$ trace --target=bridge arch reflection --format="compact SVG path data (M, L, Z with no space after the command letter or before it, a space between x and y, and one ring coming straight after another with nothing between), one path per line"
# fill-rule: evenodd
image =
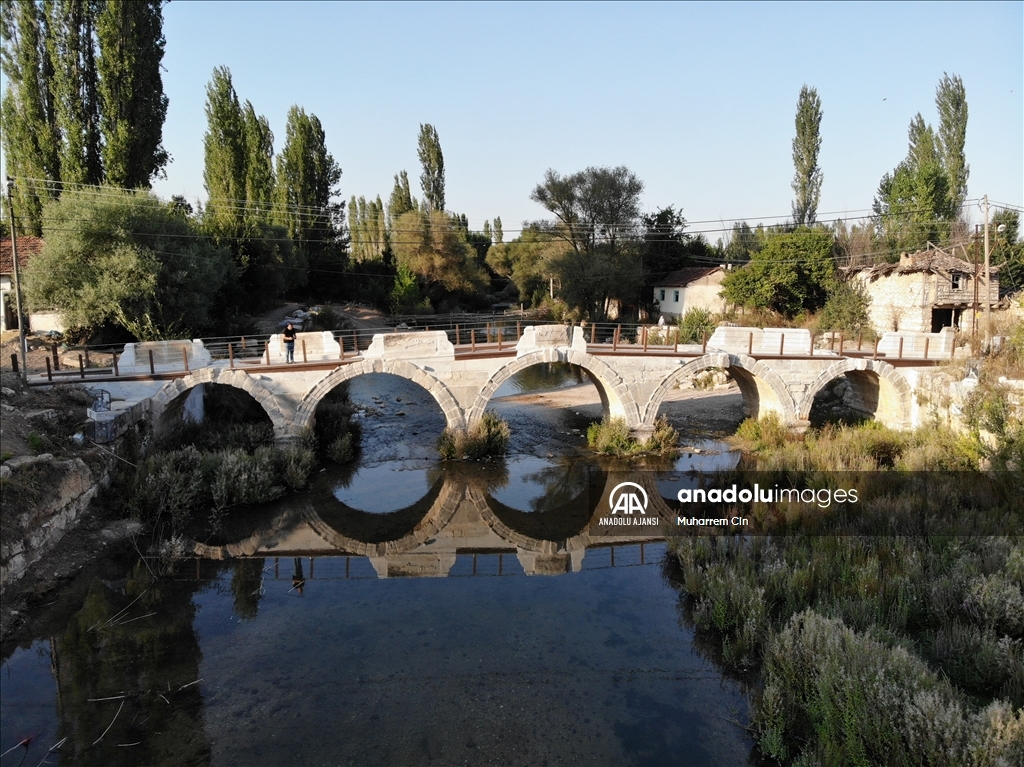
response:
M339 556L367 557L379 577L413 576L446 577L460 554L515 554L525 574L549 575L580 571L588 548L627 545L662 539L656 532L644 530L635 535L607 535L593 529L598 517L609 514L611 489L626 479L648 485L649 512L668 518L671 514L648 473L628 473L600 470L588 472L577 492L542 510L528 511L509 506L493 496L494 479L457 470L440 472L427 493L412 505L386 514L372 514L344 505L333 498L299 498L250 534L218 546L196 543L193 550L198 557L217 559L240 557Z

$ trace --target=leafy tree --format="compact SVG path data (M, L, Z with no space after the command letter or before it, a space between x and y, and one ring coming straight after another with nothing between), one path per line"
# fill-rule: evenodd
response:
M550 268L561 284L560 295L572 308L595 318L604 316L611 298L631 305L639 301L643 269L639 241L640 208L639 197L643 190L643 182L624 166L613 168L589 168L566 177L549 168L543 181L533 191L530 197L555 215L555 222L538 222L535 226L566 242L571 250L550 261Z
M725 247L724 252L725 259L732 262L745 262L750 260L762 247L763 231L759 224L757 230L751 228L747 221L734 223L728 243Z
M642 216L642 223L645 230L643 240L643 262L648 285L674 271L692 264L695 259L704 259L704 263L714 256L713 250L704 239L702 235L691 236L685 232L686 222L681 212L670 205L653 213Z
M966 198L969 170L964 151L968 118L968 109L965 90L961 78L957 75L950 76L946 72L936 89L936 106L940 119L937 137L937 148L940 155L940 162L946 173L948 182L948 208L954 215L960 211Z
M274 222L273 134L265 117L258 115L250 102L240 103L227 67L214 68L207 90L207 131L204 137L204 182L209 196L202 218L205 230L220 244L230 248L236 265L237 281L225 286L222 298L226 310L261 308L291 288L305 283L307 262L304 251L296 249L286 228Z
M31 305L57 309L68 327L96 328L111 321L143 340L189 337L209 327L218 290L235 276L230 253L202 236L177 206L167 204L146 193L110 191L102 193L69 191L46 207L43 233L47 247L26 269L26 291Z
M880 234L893 251L893 257L901 250L916 250L925 247L929 241L938 243L948 238L952 223L959 213L966 195L969 168L966 163L964 149L968 111L963 84L959 77L945 75L936 90L936 106L941 120L938 133L918 113L910 123L908 155L892 173L887 173L881 180L873 208L878 218Z
M496 216L493 221L493 239L495 243L500 244L503 242L503 232L501 218Z
M445 211L445 186L444 161L437 130L430 124L421 124L418 142L418 156L422 167L421 184L425 200L431 211Z
M170 157L162 145L162 129L169 101L164 93L160 69L165 47L162 11L163 0L105 0L97 19L96 28L99 50L97 65L99 76L100 125L103 136L103 157L107 182L116 187L148 188L153 177L161 175Z
M384 207L380 197L368 202L364 197L356 198L352 195L348 208L348 215L350 235L350 254L355 262L371 261L383 261L390 247Z
M821 312L819 326L822 331L844 331L848 333L862 332L870 327L868 312L870 298L859 284L852 281L835 281Z
M49 26L40 6L32 0L19 0L0 4L0 61L8 81L7 91L0 106L0 121L7 174L18 180L15 190L15 207L18 229L23 233L39 235L41 231L43 204L54 194L54 190L46 190L26 179L60 179L60 138L52 89L53 71L48 49Z
M345 242L342 235L344 207L335 200L342 171L327 149L325 132L318 118L294 105L289 111L286 126L285 146L277 157L276 194L279 220L306 255L311 269L320 271L325 275L340 272L345 262ZM328 280L319 282L322 286L331 284Z
M557 221L552 227L552 232L566 241L576 252L590 254L600 245L607 245L614 251L619 241L635 234L640 215L640 196L644 187L643 182L624 166L613 168L589 168L564 178L551 168L546 172L544 181L533 189L531 198L555 215Z
M232 82L230 70L226 67L216 67L208 85L206 106L207 130L204 136L204 184L209 197L205 211L205 220L217 233L232 237L240 236L244 220L244 208L242 204L247 198L247 167L249 152L246 142L247 137L246 120Z
M408 173L404 170L394 176L394 186L387 207L387 212L389 228L393 228L396 221L404 214L418 208L418 204L415 198L411 196Z
M404 213L396 223L396 230L402 234L392 242L392 246L399 268L406 268L415 274L427 291L430 298L437 301L450 294L467 294L483 290L488 285L485 273L476 262L474 250L467 240L466 231L460 226L453 226L450 217L442 211L426 211L418 210Z
M421 301L417 277L407 265L399 263L391 294L391 310L397 314L424 313L430 308L429 301Z
M730 302L748 307L771 310L790 317L804 310L816 310L824 304L829 291L834 285L836 276L832 236L827 230L800 228L792 232L776 232L767 237L764 248L754 256L747 265L728 274L723 281L723 296Z
M948 231L948 223L954 213L949 204L948 177L940 163L934 131L917 114L908 128L909 143L907 158L890 174L883 175L873 206L874 212L879 218L879 227L883 238L893 251L922 249L930 241L938 243Z
M990 236L993 240L991 257L992 263L999 267L1000 291L1018 292L1024 289L1024 242L1020 238L1020 213L1012 209L1000 209L993 214L990 230ZM1000 226L1005 227L1002 232L998 231Z
M815 222L823 175L818 163L818 158L821 145L820 126L822 118L821 103L815 88L804 85L800 90L795 121L796 133L792 143L792 150L795 173L792 186L795 196L792 206L794 222L797 226L811 225Z
M242 110L242 130L244 150L244 188L245 218L248 223L268 223L273 219L272 210L275 184L274 165L273 134L270 129L268 120L262 115L257 115L252 104L247 100Z
M57 129L62 139L60 146L60 177L62 181L98 186L105 178L101 151L100 114L96 52L94 41L98 4L73 0L53 0L44 5L49 21L48 53L52 64L51 86Z

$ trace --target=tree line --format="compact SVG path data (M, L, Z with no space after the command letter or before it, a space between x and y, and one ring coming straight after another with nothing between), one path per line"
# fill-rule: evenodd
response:
M653 286L680 267L734 263L723 287L729 302L788 316L824 308L831 299L857 304L841 280L840 262L894 260L901 251L962 240L969 168L964 153L968 112L965 88L959 76L944 75L936 90L937 129L917 115L910 121L908 156L881 179L870 218L855 223L817 221L824 174L819 162L824 112L816 88L805 85L799 93L794 123L792 220L774 227L738 222L715 244L690 231L676 204L642 209L643 181L627 167L590 167L568 174L550 168L528 195L550 215L523 223L518 236L507 240L499 216L473 230L466 216L451 209L446 195L444 157L437 128L421 123L416 148L421 168L418 198L404 169L395 174L390 196L355 196L340 202L341 167L327 148L326 130L316 115L295 104L287 112L283 145L278 152L268 119L236 92L228 67L216 67L207 86L203 168L207 202L161 201L147 191L171 159L161 144L167 105L160 74L164 44L161 0L12 0L2 8L3 68L9 82L0 118L9 173L17 178L15 208L20 232L44 235L47 248L25 275L31 302L61 309L70 324L90 330L110 323L144 338L216 331L229 333L244 317L286 295L317 301L351 298L405 314L484 309L498 303L546 306L560 316L602 320L615 307L625 315L656 317ZM1000 210L996 256L1004 286L1024 283L1016 212Z

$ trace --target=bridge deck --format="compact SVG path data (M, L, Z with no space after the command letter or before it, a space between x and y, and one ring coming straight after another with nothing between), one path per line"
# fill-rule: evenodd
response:
M78 369L55 370L29 377L28 384L32 386L45 386L57 384L79 384L84 381L91 382L170 380L191 375L201 368L189 367L164 364L155 367L152 372L121 372L113 366L95 368L82 366ZM880 360L898 367L934 366L945 363L948 358L885 354L870 350L843 350L843 354L825 349L812 353L794 353L772 354L754 349L748 356L755 360L814 360L831 359L838 361L847 358ZM211 367L258 371L262 373L316 371L331 370L368 359L362 352L349 351L343 359L297 361L293 363L268 363L265 357L248 357L214 361ZM689 344L681 347L649 346L645 349L637 344L598 343L587 344L587 352L598 357L643 357L691 359L723 350ZM474 345L464 344L455 347L455 360L478 359L513 358L518 354L514 344L482 341Z

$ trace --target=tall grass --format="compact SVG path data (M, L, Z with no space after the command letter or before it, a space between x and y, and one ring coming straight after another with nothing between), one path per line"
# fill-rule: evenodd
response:
M673 454L678 451L678 433L664 417L656 420L654 432L646 441L633 436L625 420L620 418L606 418L589 425L587 433L588 446L596 452L604 455L629 456L654 453L661 454Z
M446 460L461 459L475 460L505 455L510 435L510 429L506 421L488 410L477 424L467 431L446 428L438 440L437 449L441 458Z

